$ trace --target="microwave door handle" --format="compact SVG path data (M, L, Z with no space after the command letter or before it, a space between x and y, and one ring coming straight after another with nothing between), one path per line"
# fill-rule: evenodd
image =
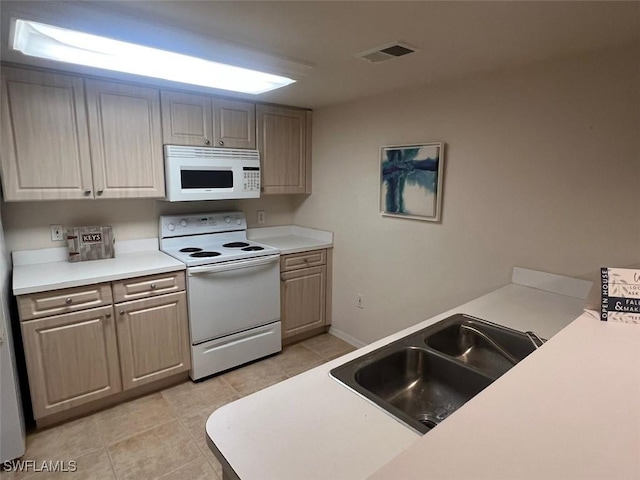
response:
M264 265L265 265L279 261L279 254L256 258L248 260L234 261L224 263L204 266L192 267L188 268L187 272L189 276L227 271Z

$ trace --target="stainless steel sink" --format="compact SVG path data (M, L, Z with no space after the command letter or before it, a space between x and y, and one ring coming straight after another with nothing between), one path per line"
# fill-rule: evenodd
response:
M457 360L463 364L479 370L488 375L495 378L499 377L531 353L537 348L527 334L481 320L460 315L462 316L438 331L431 333L425 332L425 342L427 346Z
M426 433L538 347L527 334L462 314L457 314L331 370L331 375L420 433Z

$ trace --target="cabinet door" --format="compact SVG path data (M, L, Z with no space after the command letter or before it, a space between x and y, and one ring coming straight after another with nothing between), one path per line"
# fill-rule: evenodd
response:
M215 145L219 147L256 149L255 131L255 104L246 102L214 98L213 102L215 122L214 120L214 131Z
M258 105L256 109L257 115L257 145L261 155L262 189L265 194L283 194L310 193L310 185L307 181L307 177L310 172L307 151L307 111L262 105Z
M287 272L281 274L281 316L283 332L283 338L290 337L321 326L325 325L326 283L326 265Z
M28 321L21 323L34 415L36 419L74 407L121 391L118 351L112 305L89 310Z
M157 89L93 80L86 80L86 89L95 194L95 198L123 198L164 197L164 173L160 108L160 93Z
M146 384L190 369L190 348L185 291L142 300L137 300L116 305L117 315L117 333L122 373L123 389L127 389Z
M212 103L210 97L206 96L163 91L161 95L163 139L165 144L200 146L211 146L213 135Z
M91 194L92 186L90 155L85 107L83 79L77 77L2 67L1 128L1 152L4 201L15 201L83 198Z

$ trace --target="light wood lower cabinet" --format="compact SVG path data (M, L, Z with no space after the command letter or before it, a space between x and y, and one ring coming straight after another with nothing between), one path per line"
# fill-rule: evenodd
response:
M30 385L33 409L35 418L39 418L117 393L122 390L115 328L112 305L84 311L54 316L22 323L22 331Z
M189 336L186 309L186 292L157 296L150 299L132 301L116 305L117 317L117 331L123 388L127 389L155 381L189 369L190 361Z
M38 422L42 419L108 397L188 371L190 367L190 347L184 276L184 272L173 272L106 283L19 296L18 305L34 416ZM157 294L162 289L180 292ZM56 315L42 316L46 311L56 312ZM96 306L94 302L108 302L108 305ZM128 301L120 301L131 296L139 299Z
M325 320L324 312L325 306L326 266L302 269L281 274L282 288L282 306L285 314L283 320L284 326L283 330L285 338L319 327L324 326Z
M285 255L281 256L281 315L283 338L283 343L290 343L299 339L324 331L330 322L331 287L330 283L331 263L331 256L328 250L318 250L296 254Z

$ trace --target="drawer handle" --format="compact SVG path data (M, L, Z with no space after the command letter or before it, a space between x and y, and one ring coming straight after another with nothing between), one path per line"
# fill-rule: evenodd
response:
M156 285L155 283L151 283L150 286L150 288L153 289L151 290L156 289Z
M309 261L309 259L307 258L305 258L303 259L304 263L308 263Z
M65 303L68 305L72 303L72 298L68 297L65 299Z

